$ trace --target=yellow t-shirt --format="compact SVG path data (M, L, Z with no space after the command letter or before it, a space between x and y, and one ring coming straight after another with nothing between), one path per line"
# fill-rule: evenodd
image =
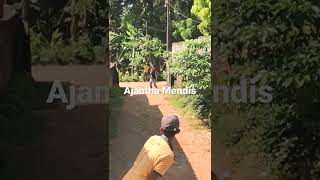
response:
M150 67L148 65L144 65L144 73L148 73L150 71Z
M162 177L173 163L174 161L174 155L168 143L163 139L159 136L152 136L147 140L135 161L133 166L127 173L122 180L146 180L148 176L153 170L160 174Z

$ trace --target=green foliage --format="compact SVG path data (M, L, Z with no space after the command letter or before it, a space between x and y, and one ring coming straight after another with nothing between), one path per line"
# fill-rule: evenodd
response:
M211 29L211 0L194 0L194 4L192 7L191 12L196 16L202 21L198 26L198 28L202 34L206 36L210 35Z
M119 17L129 17L131 20L130 24L131 24L138 29L145 29L146 21L148 22L148 34L153 37L158 37L163 43L165 40L165 32L161 30L163 28L163 24L165 24L166 16L165 12L164 1L156 0L157 1L140 0L142 1L126 0L120 0L122 1L114 0L110 0L110 17L111 25L110 27L111 31L118 33L122 30L118 28L123 26L123 20Z
M173 62L171 66L171 69L174 74L181 77L186 81L186 85L192 86L200 90L204 90L211 87L211 73L210 69L211 65L210 60L211 62L211 54L210 50L211 44L211 40L209 36L204 38L200 38L195 40L189 40L184 43L184 50L173 55Z
M54 31L50 40L48 40L40 33L41 34L36 34L32 33L31 40L31 49L33 57L33 63L37 63L46 64L50 62L51 61L57 62L60 60L59 55L60 55L60 51L63 47L63 42L61 33L57 31Z
M173 95L168 98L169 102L176 108L180 110L184 113L192 115L192 117L197 117L197 120L199 120L201 125L210 128L211 126L211 122L209 118L211 116L210 112L212 112L206 108L211 106L212 105L206 106L207 107L197 104L198 103L202 104L209 101L203 99L204 95L205 94L198 94L194 96L178 95ZM179 84L176 88L180 88ZM202 108L205 107L205 109ZM211 97L206 97L209 98Z
M127 72L128 73L125 73L119 72L119 81L122 82L137 82L142 81L142 75L140 76L136 73L137 74L131 75Z
M143 73L134 73L134 75L129 75L131 74L127 71L128 72L124 72L120 71L119 74L119 78L120 82L139 82L143 81ZM162 81L166 80L166 77L165 72L159 72L161 73L157 73L157 81Z
M110 31L118 33L122 30L118 29L123 25L122 19L118 17L130 16L131 21L132 25L144 31L146 28L146 21L148 26L148 34L152 37L156 37L162 41L160 42L166 42L166 33L164 29L166 22L166 7L164 6L165 2L164 0L156 0L152 1L146 0L137 1L133 0L110 0ZM174 11L171 15L173 21L178 22L186 19L185 15L186 16L196 20L196 17L192 17L191 10L192 4L193 6L193 1L186 0L188 1L171 1ZM201 33L196 30L192 38L198 37ZM181 40L181 37L177 36L172 41L177 41Z
M216 36L220 44L224 43L224 52L229 62L233 65L234 73L232 79L239 79L244 73L251 78L258 74L263 75L258 85L268 85L273 87L273 102L268 105L255 104L246 106L239 110L248 112L248 118L243 128L236 130L234 144L246 137L251 137L256 143L250 144L259 148L260 152L264 153L274 176L283 179L297 179L316 180L320 178L319 170L320 154L320 133L319 112L320 73L319 49L320 51L319 35L320 5L318 1L300 1L290 2L286 0L274 1L269 0L261 2L247 0L245 1L220 1L215 5L219 27ZM237 73L240 68L243 73Z
M111 0L110 3L111 8L110 11L110 36L111 58L113 62L117 62L119 70L123 72L127 71L131 74L142 72L144 62L148 62L157 66L160 72L165 70L165 60L167 59L164 52L165 47L163 43L166 41L166 34L164 29L166 22L166 16L164 2L159 0L153 1L141 0L143 1L135 1L131 0L125 1L119 1ZM172 19L175 24L174 36L176 41L193 38L197 38L201 35L192 22L197 18L190 13L194 1L172 1Z
M118 123L117 122L119 114L120 113L123 102L122 96L124 96L124 94L125 88L116 87L112 87L110 93L110 102L111 106L109 107L110 109L110 113L108 123L109 121L109 138L112 138L116 136L118 131L118 126L117 128Z
M143 70L143 66L145 62L151 63L160 67L164 67L164 44L157 38L152 38L149 36L142 36L141 30L137 29L130 23L132 21L127 19L123 21L124 25L122 27L123 32L118 34L113 32L110 33L110 45L112 52L112 61L117 62L120 71L124 72L128 71L131 75L135 73L141 74Z
M143 37L140 42L138 49L140 51L141 59L140 61L136 62L135 66L136 65L142 65L143 62L147 62L157 66L159 67L164 65L164 49L165 47L163 43L158 39L157 38Z
M81 64L91 64L95 62L95 59L94 48L90 41L90 40L87 36L83 35L85 36L81 36L78 41L72 43L71 45L74 51L74 61Z
M30 17L28 18L31 31L31 45L34 64L63 64L79 63L84 64L101 63L107 59L106 53L103 53L102 47L107 47L105 40L107 36L108 13L107 2L103 0L76 0L60 1L60 0L54 3L38 1L31 4L29 9L30 13ZM37 10L36 10L32 7L37 7Z
M69 31L71 40L75 40L82 35L83 31L89 35L91 43L95 45L100 45L103 38L107 36L107 32L106 30L108 17L108 13L107 2L103 0L69 0L65 5L62 15L66 15L69 17L64 20L70 25Z
M191 18L188 19L179 21L175 23L174 22L174 26L178 29L174 31L173 35L177 40L180 35L183 40L191 39L193 31L195 30L195 26Z
M106 47L102 46L97 46L93 47L95 58L95 62L98 63L102 63L106 62L107 56Z
M88 13L93 13L95 9L95 3L97 3L97 1L93 0L69 0L67 6L65 7L65 11L68 12L73 15L79 15L81 19L85 19L87 17Z
M210 119L211 115L212 100L211 96L211 70L210 72L211 64L211 37L204 37L194 40L189 40L184 43L184 49L180 52L173 54L173 58L171 66L171 70L174 75L178 77L183 79L183 84L189 87L193 87L197 89L197 95L190 95L190 102L196 114L200 117L207 120L208 125L211 126L209 119Z
M94 47L89 38L88 35L84 35L76 41L71 44L66 43L63 39L63 34L57 31L56 30L53 34L49 42L41 33L31 33L31 40L32 62L34 64L59 64L63 65L70 64L86 64L101 63L105 62L107 56L105 51L105 47L101 46L96 46Z

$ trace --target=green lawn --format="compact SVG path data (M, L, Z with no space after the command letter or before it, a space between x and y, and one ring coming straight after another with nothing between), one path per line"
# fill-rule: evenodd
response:
M209 128L204 122L204 121L198 118L193 110L191 106L190 101L187 95L167 95L166 99L167 99L172 106L184 114L185 118L191 123L193 127L198 129Z

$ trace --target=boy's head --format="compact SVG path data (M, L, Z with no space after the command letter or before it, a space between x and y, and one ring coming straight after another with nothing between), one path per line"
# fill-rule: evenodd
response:
M167 138L171 138L173 137L180 132L179 125L180 125L179 120L179 118L175 115L171 115L167 116L164 116L161 121L161 125L160 130L161 134L164 134Z

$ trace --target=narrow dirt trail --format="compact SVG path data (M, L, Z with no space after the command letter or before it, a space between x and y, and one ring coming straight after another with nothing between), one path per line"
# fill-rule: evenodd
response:
M107 141L107 113L106 104L80 104L76 103L77 107L67 111L64 104L59 104L56 108L43 110L35 112L43 122L43 131L38 141L31 144L24 145L17 150L15 157L11 158L6 168L3 180L106 180L106 168L107 150L105 142ZM72 66L43 66L33 67L33 76L36 81L43 82L50 82L54 80L60 80L65 82L74 81L75 83L90 87L100 86L105 84L106 80L106 67L101 65L83 66L74 65ZM69 95L67 89L65 94ZM47 99L42 99L45 103Z
M151 135L159 134L160 121L163 115L176 114L180 119L181 133L176 136L176 140L173 145L176 160L174 164L162 179L167 180L211 180L211 134L209 130L196 128L192 125L192 122L187 120L187 118L173 108L166 99L166 95L137 95L124 97L124 103L118 119L118 133L116 137L110 141L109 158L110 173L109 180L120 180L131 166L144 143ZM143 88L149 85L147 83L121 83L119 86L124 87ZM165 82L162 82L158 85L160 89L165 86Z

